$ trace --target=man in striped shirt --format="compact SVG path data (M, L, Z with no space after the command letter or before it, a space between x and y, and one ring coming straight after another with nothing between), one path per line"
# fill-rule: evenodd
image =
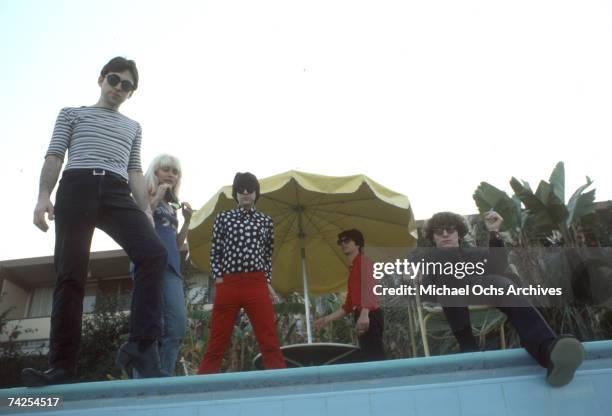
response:
M165 376L160 366L156 340L161 336L162 293L161 284L167 253L152 227L152 217L145 188L140 159L141 129L139 124L118 112L120 105L133 94L138 85L138 73L134 62L121 57L115 57L103 67L98 80L101 92L98 102L92 106L62 109L59 113L41 173L39 195L34 214L34 224L43 231L48 231L45 215L51 220L55 219L55 265L57 276L53 299L49 352L49 370L43 371L28 368L21 371L25 386L37 386L69 382L75 377L77 353L80 341L84 291L87 275L90 246L94 228L102 229L124 249L135 265L134 289L131 308L129 341L120 347L117 362L126 369L134 367L145 377ZM56 195L55 206L51 203L50 196L59 176L66 151L68 158Z

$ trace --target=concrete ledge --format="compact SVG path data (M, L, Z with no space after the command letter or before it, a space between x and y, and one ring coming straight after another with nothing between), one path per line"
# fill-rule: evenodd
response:
M153 408L185 407L187 403L200 408L227 403L249 409L250 404L265 400L288 407L297 399L320 400L327 403L345 395L364 395L374 400L382 394L393 394L410 397L409 392L419 391L419 395L431 391L450 390L455 398L472 388L496 391L521 387L526 393L540 388L544 391L565 391L550 388L544 381L545 370L539 367L523 349L496 351L405 359L380 362L262 371L158 379L124 380L51 386L40 388L21 388L0 390L0 403L6 403L7 397L61 396L64 401L64 410L45 411L44 414L86 414L96 409L96 416L101 409L116 408L113 412L100 414L128 414L128 408L141 415L143 406ZM596 383L612 386L612 340L584 343L588 358L579 370L576 378L596 379ZM610 401L610 393L596 393L603 388L591 388L590 401L597 397ZM6 412L7 408L1 408L0 413ZM579 382L572 383L579 387ZM155 412L150 414L167 414Z

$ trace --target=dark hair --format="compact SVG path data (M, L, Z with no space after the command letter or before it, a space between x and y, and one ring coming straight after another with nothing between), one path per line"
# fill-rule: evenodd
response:
M428 220L425 226L425 234L426 238L433 241L434 228L446 226L454 226L458 233L460 239L466 235L468 230L464 217L458 214L451 212L438 212L432 216L430 220Z
M340 232L338 235L338 239L346 238L355 242L355 244L359 246L359 252L362 252L363 246L364 248L364 243L365 243L363 235L359 230L355 229L351 229Z
M232 196L236 202L238 202L237 195L237 190L240 186L240 188L254 189L256 192L255 204L258 200L260 195L260 185L255 175L249 172L245 172L243 173L239 172L235 175L232 187Z
M112 58L102 69L100 75L101 77L105 77L108 73L113 72L121 72L126 70L130 71L134 81L134 90L136 90L138 86L139 77L137 67L136 69L136 64L133 60L129 60L123 57L117 56L119 57Z

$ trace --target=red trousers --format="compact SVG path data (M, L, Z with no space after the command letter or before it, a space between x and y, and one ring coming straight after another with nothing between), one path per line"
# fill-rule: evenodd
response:
M220 372L221 362L230 343L235 322L240 309L244 308L252 326L262 355L264 365L266 369L286 368L276 331L275 317L264 272L249 272L223 275L223 283L217 283L210 327L210 336L206 351L199 367L198 374L208 374Z

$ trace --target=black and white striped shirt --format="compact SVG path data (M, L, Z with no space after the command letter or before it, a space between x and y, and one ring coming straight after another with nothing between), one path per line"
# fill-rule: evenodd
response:
M274 228L273 219L253 208L249 210L239 207L232 210L220 212L217 216L214 224L211 249L211 265L212 273L215 278L220 278L229 273L238 273L260 271L264 273L269 283L272 277L272 260L274 237Z
M128 179L128 170L142 170L140 157L141 135L141 128L139 124L115 110L101 107L66 107L61 110L57 118L51 141L46 156L51 155L57 156L63 160L68 149L68 161L64 170L77 169L105 169Z

